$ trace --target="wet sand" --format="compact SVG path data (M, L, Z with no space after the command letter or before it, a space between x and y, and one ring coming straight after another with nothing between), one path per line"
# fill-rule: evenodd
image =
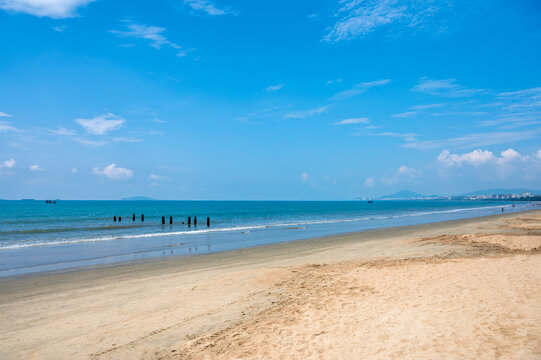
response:
M541 210L342 235L185 258L101 267L76 271L0 279L0 359L156 359L283 359L406 358L541 359Z

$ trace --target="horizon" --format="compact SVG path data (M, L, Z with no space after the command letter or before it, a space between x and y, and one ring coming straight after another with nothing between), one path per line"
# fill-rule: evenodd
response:
M408 189L403 189L391 194L384 194L373 197L369 197L359 196L355 198L338 200L336 199L316 199L308 200L274 199L270 200L266 199L252 199L248 200L232 199L221 200L207 199L158 199L142 195L138 195L115 199L73 199L49 198L30 198L8 199L0 198L0 201L43 201L47 200L72 201L193 201L210 202L208 201L225 202L229 201L234 202L251 201L258 202L270 201L283 202L312 201L316 202L320 201L352 201L375 200L388 201L392 199L387 198L402 193L412 193L424 197L446 197L467 196L478 193L487 193L493 191L490 195L496 195L521 194L525 192L530 192L532 196L540 196L541 190L523 189L498 189L489 189L470 191L458 194L432 194L428 195L415 192ZM473 201L480 200L491 200L489 199L468 199ZM414 199L393 199L395 200L416 200ZM434 199L438 201L443 199ZM458 200L456 199L448 199L451 200Z
M0 77L0 199L15 200L26 198L80 200L118 200L138 194L158 199L263 201L352 200L362 197L375 198L407 189L422 194L466 194L484 189L507 188L539 189L541 174L541 3L532 0L519 3L445 0L431 2L370 0L362 2L351 0L255 3L243 0L182 0L149 3L101 0L0 0L0 42L3 50Z

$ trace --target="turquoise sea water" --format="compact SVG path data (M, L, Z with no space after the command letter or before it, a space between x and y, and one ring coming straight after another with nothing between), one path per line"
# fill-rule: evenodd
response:
M361 201L292 202L288 201L59 201L55 204L47 204L43 201L0 201L0 277L122 261L171 256L188 256L341 233L395 226L409 225L501 213L502 207L508 212L529 209L529 204L517 202L514 208L509 202L465 201L375 201L371 204ZM198 225L186 226L188 216L198 216ZM113 222L113 216L122 216L122 222ZM206 217L211 218L211 227L206 226ZM161 224L162 215L166 217L166 225ZM173 224L169 225L169 216L173 216ZM145 221L141 222L141 214L145 214ZM137 220L131 221L134 213Z

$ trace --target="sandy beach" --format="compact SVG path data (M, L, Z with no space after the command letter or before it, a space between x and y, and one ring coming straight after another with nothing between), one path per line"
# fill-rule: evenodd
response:
M184 257L11 278L0 279L0 359L392 359L541 359L541 210L518 213L355 233L191 257Z

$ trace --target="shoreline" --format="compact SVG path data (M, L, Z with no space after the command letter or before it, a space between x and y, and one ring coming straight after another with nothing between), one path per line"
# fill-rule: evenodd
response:
M0 330L0 358L65 358L88 359L143 358L154 359L279 358L297 351L302 358L333 357L349 358L360 350L367 358L390 358L413 353L418 358L444 358L459 353L466 357L488 358L484 354L497 348L503 357L529 359L541 354L541 311L541 210L523 212L374 230L268 245L186 258L166 259L50 274L34 274L0 280L0 311L7 325ZM439 345L437 334L443 334L447 342ZM474 343L481 353L463 347ZM519 334L498 329L521 329ZM425 347L415 346L430 340ZM466 327L469 321L477 327Z
M64 269L113 264L136 260L205 254L287 241L294 241L366 230L445 221L500 213L500 206L509 208L509 213L531 209L531 204L519 205L515 210L509 203L491 206L476 202L469 205L438 201L430 205L417 202L411 202L369 205L362 203L353 205L338 201L326 211L320 203L318 208L307 210L305 205L297 205L290 212L303 215L299 218L283 215L287 213L282 202L278 202L280 212L276 218L265 218L260 206L245 205L242 211L254 211L253 215L246 216L247 223L237 219L217 220L216 227L191 229L181 225L159 226L150 221L142 228L136 226L124 231L112 226L110 232L88 231L84 229L96 229L94 224L90 227L80 226L78 221L73 223L62 220L51 228L40 220L34 225L11 226L12 231L26 229L27 235L16 234L11 238L9 231L0 234L1 278L32 273L53 272ZM55 216L62 219L68 209L56 208ZM58 229L77 231L73 233L57 233ZM31 227L41 227L49 229L43 233ZM179 209L165 208L165 212L175 212ZM92 206L85 205L88 211L95 210ZM213 212L225 210L218 206ZM90 220L81 218L83 224ZM205 211L214 208L206 206ZM93 218L89 222L100 221ZM318 215L317 209L323 211Z
M517 212L497 214L441 221L410 225L401 225L357 231L343 232L318 237L304 238L292 240L285 240L281 242L259 245L250 246L238 249L220 251L204 254L182 255L175 255L164 258L152 257L145 259L139 259L119 261L98 264L77 266L53 270L47 270L4 276L0 277L0 287L4 282L17 281L29 278L54 276L82 272L103 271L120 267L144 266L146 264L162 263L172 266L183 266L183 264L177 264L179 261L184 260L191 264L201 262L197 260L201 257L212 257L221 260L219 254L231 254L238 252L248 251L251 256L251 249L279 247L290 247L286 244L295 243L309 242L311 245L325 243L330 241L334 242L339 238L347 237L358 236L365 234L370 237L378 237L379 233L385 234L394 229L397 231L405 231L409 229L421 229L424 227L439 226L445 224L459 224L466 221L476 221L498 217L512 216L516 214L540 211L537 209L530 209Z

